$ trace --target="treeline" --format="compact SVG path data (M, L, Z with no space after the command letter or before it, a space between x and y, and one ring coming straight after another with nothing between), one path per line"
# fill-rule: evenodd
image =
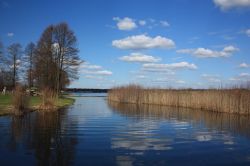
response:
M240 89L236 88L232 89L211 89L203 90L181 89L149 89L143 88L137 85L128 85L130 86L118 87L114 88L108 92L108 100L113 101L124 103L145 104L150 104L163 105L177 107L191 108L210 111L231 113L244 114L250 115L250 89Z
M61 92L59 91L69 85L71 81L78 78L78 69L81 62L78 54L79 50L77 46L77 39L73 31L69 27L66 23L61 23L56 25L51 25L46 28L41 35L40 39L35 43L32 42L28 44L24 48L18 43L13 43L8 46L4 47L3 43L0 41L0 91L3 87L7 87L8 90L13 90L18 85L24 85L30 88L35 87L39 89L49 89L57 93Z
M109 89L93 89L79 88L68 88L64 89L64 91L69 92L76 92L91 93L107 93Z

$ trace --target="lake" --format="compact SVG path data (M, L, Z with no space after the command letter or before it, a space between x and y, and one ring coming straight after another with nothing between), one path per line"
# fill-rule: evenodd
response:
M74 94L76 100L75 104L68 108L53 112L34 112L21 117L14 117L8 116L0 117L0 165L38 165L42 166L57 165L169 165L250 165L250 117L217 113L205 111L177 108L173 108L164 106L148 105L121 104L107 101L104 94Z

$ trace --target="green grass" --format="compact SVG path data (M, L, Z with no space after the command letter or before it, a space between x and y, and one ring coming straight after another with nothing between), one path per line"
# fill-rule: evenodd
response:
M10 112L6 109L11 105L11 96L9 95L4 95L0 94L0 115L4 115L9 113Z
M12 105L12 96L10 95L4 95L0 94L0 115L4 115L9 114L9 109ZM60 97L56 103L56 105L58 108L68 106L73 104L75 100L73 98L69 98L66 96L62 96L64 97ZM29 102L29 106L31 109L37 107L42 103L42 99L38 96L31 96Z

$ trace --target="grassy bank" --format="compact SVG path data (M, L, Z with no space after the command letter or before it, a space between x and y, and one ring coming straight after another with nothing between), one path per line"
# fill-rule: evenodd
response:
M10 110L12 109L12 96L10 95L1 95L0 93L0 115L3 115L10 114ZM56 107L60 108L63 107L71 105L74 103L74 99L73 98L69 98L64 96L57 99L56 103ZM29 106L28 106L30 110L34 110L38 109L41 104L42 104L42 100L41 97L37 96L31 96L29 102Z
M196 109L213 111L218 112L234 113L250 115L250 90L242 89L225 89L217 90L219 89L199 90L185 89L181 90L161 89L144 89L138 86L127 86L123 87L119 87L113 89L108 92L108 100L113 101L125 103L146 104L151 104L164 105L178 107L192 108Z

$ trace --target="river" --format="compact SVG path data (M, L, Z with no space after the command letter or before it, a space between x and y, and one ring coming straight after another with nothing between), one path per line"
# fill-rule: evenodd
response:
M77 95L75 104L67 108L53 112L33 112L22 117L0 116L0 165L41 165L39 166L59 165L148 165L250 165L250 118L245 116L225 114L196 110L166 107L167 106L144 105L122 104L112 102L108 102L103 94L99 94L84 95Z

